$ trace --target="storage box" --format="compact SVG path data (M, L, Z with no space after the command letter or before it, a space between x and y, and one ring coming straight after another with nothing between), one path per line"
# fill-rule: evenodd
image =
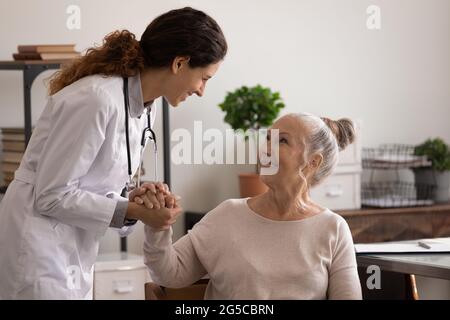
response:
M328 208L331 210L356 209L361 208L361 148L358 138L354 143L350 145L339 154L339 160L338 165L333 174L316 187L312 188L310 194L312 199L320 205Z

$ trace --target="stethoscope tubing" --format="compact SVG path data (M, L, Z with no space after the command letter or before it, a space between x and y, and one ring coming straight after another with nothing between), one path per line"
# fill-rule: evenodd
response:
M123 92L124 96L125 116L125 133L126 139L127 161L127 165L129 180L128 184L127 189L130 189L133 185L132 179L131 158L130 146L129 137L129 103L128 82L128 78L123 76ZM151 122L150 111L147 114L147 127L143 131L141 139L141 146L139 166L138 172L138 176L137 187L140 187L140 183L141 165L143 154L146 143L146 133L149 132L151 136L149 137L154 143L155 162L157 159L157 152L156 137L155 133L151 128ZM157 179L157 169L155 163L155 179Z

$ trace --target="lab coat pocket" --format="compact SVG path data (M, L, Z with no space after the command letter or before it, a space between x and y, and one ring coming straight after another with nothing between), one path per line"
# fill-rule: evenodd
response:
M77 232L77 228L63 223L58 221L54 226L55 236L55 249L60 253L61 257L65 256L64 257L69 260L75 254L77 250L76 245L77 244L76 240L78 237ZM75 261L65 261L65 263L69 265Z
M26 226L25 234L25 238L28 244L33 247L52 246L53 242L54 244L55 228L58 222L54 219L49 217L41 216L32 216L28 218Z
M25 278L33 279L40 276L44 270L52 270L54 267L55 253L56 255L55 244L55 232L54 227L56 223L54 219L46 217L34 216L26 218L22 250L20 254L21 265L23 265Z

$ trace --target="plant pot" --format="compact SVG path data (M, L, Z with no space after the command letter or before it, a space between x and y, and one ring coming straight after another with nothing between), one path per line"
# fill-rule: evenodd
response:
M251 197L261 194L267 191L268 187L261 181L259 174L251 173L239 173L239 179L240 195L242 198Z
M433 193L431 198L437 203L449 202L450 179L450 171L445 171L441 172L430 169L416 169L414 171L417 194L418 199L422 199L426 197L423 186L433 186Z

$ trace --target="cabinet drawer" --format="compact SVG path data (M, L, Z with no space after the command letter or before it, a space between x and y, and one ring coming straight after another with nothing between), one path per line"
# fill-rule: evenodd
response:
M329 177L321 184L311 189L311 194L312 200L316 202L320 205L328 208L332 210L352 209L356 209L360 208L360 173L348 173L346 174L336 174Z
M94 300L119 300L123 299L128 300L145 300L145 295L144 286L147 279L147 271L145 267L129 270L104 271L94 273Z

